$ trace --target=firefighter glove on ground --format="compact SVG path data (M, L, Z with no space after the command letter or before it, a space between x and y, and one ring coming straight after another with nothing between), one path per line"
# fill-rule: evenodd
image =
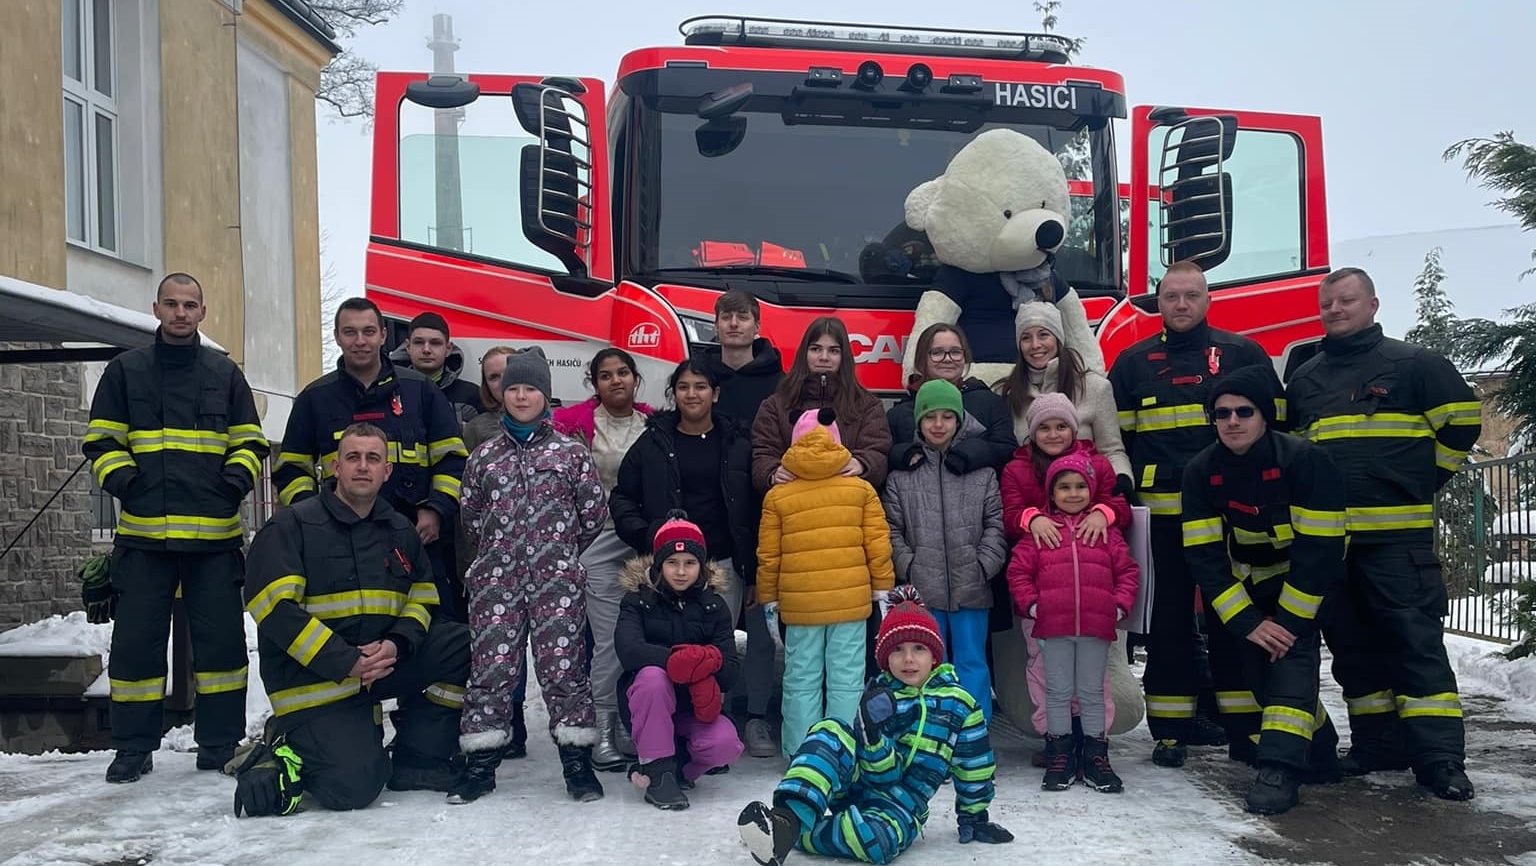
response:
M686 685L710 678L719 671L722 665L722 657L718 648L712 645L700 644L681 644L674 647L667 661L667 672L670 679L677 684Z
M115 596L110 579L110 558L105 554L98 554L87 559L78 572L81 582L81 598L89 623L103 624L111 621L115 610Z
M861 698L859 706L859 735L866 745L875 745L883 733L884 727L895 714L896 706L894 694L886 687L877 684L869 687Z
M245 766L236 773L237 784L234 805L236 817L240 817L243 810L247 816L288 815L296 810L302 798L302 759L286 744L280 743L275 747L262 746L247 755Z
M707 724L713 722L721 716L723 697L718 682L713 676L708 676L688 685L689 696L695 717L701 722Z
M963 845L974 841L989 844L1000 844L1009 843L1014 840L1013 834L1000 825L990 822L987 809L975 814L961 814L957 816L959 841Z

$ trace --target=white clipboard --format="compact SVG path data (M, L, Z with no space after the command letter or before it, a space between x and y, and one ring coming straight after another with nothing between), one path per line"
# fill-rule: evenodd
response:
M1139 570L1139 584L1136 602L1124 624L1125 630L1132 633L1147 634L1151 632L1152 622L1155 576L1150 540L1150 509L1145 506L1132 506L1132 521L1124 533L1132 559L1136 562Z

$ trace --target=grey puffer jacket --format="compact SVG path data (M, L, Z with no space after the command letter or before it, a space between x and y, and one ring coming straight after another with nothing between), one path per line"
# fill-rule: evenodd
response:
M997 474L988 466L960 474L946 464L945 455L925 445L912 453L915 464L891 465L882 500L888 520L897 582L913 584L931 609L947 611L991 608L993 595L988 581L1003 569L1007 554L1002 521L1002 502ZM982 436L986 430L968 414L956 438Z

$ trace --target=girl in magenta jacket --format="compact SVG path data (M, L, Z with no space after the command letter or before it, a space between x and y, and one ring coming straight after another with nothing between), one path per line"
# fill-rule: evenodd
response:
M1110 527L1102 543L1090 546L1079 539L1075 530L1091 513L1096 472L1086 455L1073 453L1053 461L1046 475L1052 499L1047 515L1062 525L1061 542L1055 548L1037 543L1032 535L1025 535L1017 545L1007 573L1017 612L1035 619L1033 637L1040 642L1046 681L1047 769L1042 785L1045 790L1064 790L1078 779L1103 792L1119 792L1123 785L1109 764L1105 731L1103 682L1117 621L1127 616L1136 601L1139 573L1121 533ZM1080 760L1072 741L1072 698L1078 698L1084 735Z

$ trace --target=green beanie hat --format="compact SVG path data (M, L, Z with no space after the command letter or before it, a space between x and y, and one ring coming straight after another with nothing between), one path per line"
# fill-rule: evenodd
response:
M918 390L915 400L914 418L919 422L927 415L933 412L942 410L954 413L957 419L963 419L965 414L961 393L955 385L944 379L931 379L923 384Z

